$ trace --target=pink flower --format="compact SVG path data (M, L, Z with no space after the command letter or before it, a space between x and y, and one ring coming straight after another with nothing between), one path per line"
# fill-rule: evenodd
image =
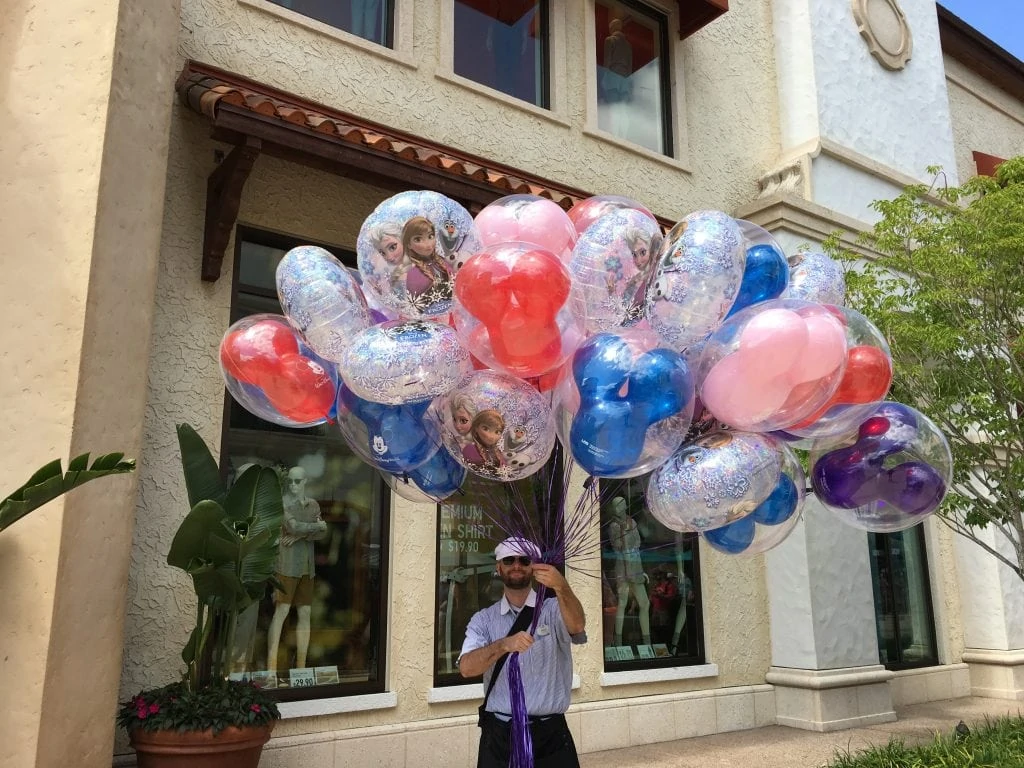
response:
M148 718L148 713L146 707L140 707L137 711L137 716L140 720Z
M252 704L251 706L250 704L250 711L256 713L260 713L261 709L260 705L256 704Z
M149 705L148 710L149 714L155 714L160 711L160 707L158 703L153 703Z
M144 698L140 695L133 700L133 705L137 708L141 708L146 706L146 702Z

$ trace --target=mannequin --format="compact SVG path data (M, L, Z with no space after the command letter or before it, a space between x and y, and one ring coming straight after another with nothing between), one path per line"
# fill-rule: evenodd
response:
M624 19L612 18L609 22L609 33L604 42L604 71L602 75L602 84L605 101L611 105L611 131L622 138L628 136L629 106L632 96L633 57L631 44L623 32Z
M683 534L677 532L676 537L675 549L678 585L678 591L681 599L678 608L673 630L672 641L669 647L670 655L676 655L679 648L681 636L687 617L688 605L693 602L693 589L691 579L685 574L683 565L684 557L684 545Z
M610 505L612 520L609 524L609 542L615 553L615 574L618 602L616 610L614 642L615 647L622 645L622 633L627 603L631 592L637 603L640 627L644 645L651 645L650 618L650 603L645 584L648 578L643 570L640 552L641 539L636 522L628 515L626 499L615 496Z
M306 471L299 466L288 470L286 488L283 494L284 511L276 576L283 589L275 591L275 610L268 631L268 670L276 675L279 641L284 622L294 604L297 616L296 641L296 667L305 667L311 632L311 613L315 570L314 557L314 542L324 538L328 532L327 523L321 519L319 504L306 496Z

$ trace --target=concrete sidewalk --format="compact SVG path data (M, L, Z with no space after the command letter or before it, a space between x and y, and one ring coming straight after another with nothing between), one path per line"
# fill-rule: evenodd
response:
M761 728L580 755L581 768L724 768L732 766L746 768L815 768L826 765L838 749L855 752L868 746L885 745L893 735L910 743L931 739L937 731L949 735L962 718L969 726L986 718L1024 713L1024 703L1010 700L967 697L897 708L898 721L867 727L829 733L820 733L779 726Z

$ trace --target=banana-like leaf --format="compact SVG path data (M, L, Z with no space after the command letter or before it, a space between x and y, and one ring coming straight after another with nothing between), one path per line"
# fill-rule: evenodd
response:
M69 463L67 474L63 472L60 460L50 462L35 472L26 483L0 502L0 532L32 511L85 483L105 476L130 472L135 469L135 462L131 459L124 460L124 453L113 453L100 456L89 466L89 453L73 458Z
M206 500L196 504L182 522L176 533L167 556L168 565L189 571L195 562L209 562L217 566L227 565L237 559L237 547L230 546L230 541L226 541L230 530L225 528L226 512L216 501Z
M230 610L241 609L250 602L248 595L232 567L217 567L210 563L206 563L190 569L196 594L200 601L218 610Z
M228 493L224 505L229 519L235 522L247 524L248 535L253 536L265 530L279 531L283 516L283 505L279 480L277 474L272 470L260 467L251 467L240 476Z
M226 495L218 466L207 446L203 440L190 424L181 424L176 427L184 476L190 507L195 507L200 501L213 500L223 505Z

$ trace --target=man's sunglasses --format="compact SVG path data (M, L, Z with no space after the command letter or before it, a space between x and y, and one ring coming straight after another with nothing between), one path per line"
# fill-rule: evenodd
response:
M511 566L516 563L522 566L530 566L532 563L532 558L525 556L506 556L501 559L501 563L506 566Z

